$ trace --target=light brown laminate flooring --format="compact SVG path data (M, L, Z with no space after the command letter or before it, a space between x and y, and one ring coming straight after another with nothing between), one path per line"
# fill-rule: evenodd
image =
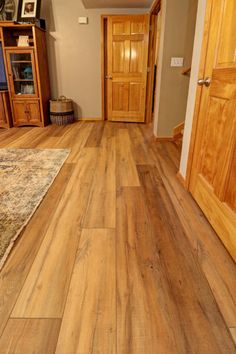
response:
M10 353L27 354L170 354L236 354L234 342L236 335L236 269L234 263L189 193L182 186L176 177L180 156L180 144L156 142L149 125L94 122L80 122L66 127L29 128L14 128L10 130L0 130L0 148L71 148L71 154L41 204L18 240L0 274L0 354Z

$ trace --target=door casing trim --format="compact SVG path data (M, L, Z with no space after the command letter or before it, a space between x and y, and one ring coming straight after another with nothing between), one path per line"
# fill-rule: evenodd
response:
M106 86L105 82L106 66L106 50L105 41L107 21L109 16L125 16L125 14L105 14L101 16L101 101L102 99L101 105L102 109L101 116L103 121L107 120L106 113ZM154 0L154 1L149 12L150 17L149 22L150 26L153 20L153 16L157 17L161 9L161 0ZM146 91L146 112L147 110L147 105L150 101L153 94L153 87L154 73L151 79L147 80ZM156 39L157 33L157 28L156 25L151 34ZM150 46L148 49L148 66L150 62ZM150 118L146 116L145 119L145 123L150 122ZM156 40L154 44L156 45ZM126 14L129 15L131 14Z

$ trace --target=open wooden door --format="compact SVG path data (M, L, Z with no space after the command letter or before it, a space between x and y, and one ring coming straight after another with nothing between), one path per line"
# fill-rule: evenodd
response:
M161 24L161 0L156 0L153 4L150 13L150 26L149 43L148 66L149 70L148 71L147 86L146 109L146 122L150 124L153 120L154 111L155 107L154 106L156 93L157 75L159 51L160 46Z
M206 22L208 33L208 44L205 62L205 73L204 78L199 78L199 83L202 87L199 112L196 130L196 137L192 169L190 183L190 191L234 259L236 261L236 23L235 19L236 11L236 0L208 0L208 7L207 11L209 18Z
M145 107L146 93L147 71L148 48L149 30L149 15L136 15L126 16L108 16L108 41L107 80L107 97L106 99L108 120L114 121L137 122L145 122Z

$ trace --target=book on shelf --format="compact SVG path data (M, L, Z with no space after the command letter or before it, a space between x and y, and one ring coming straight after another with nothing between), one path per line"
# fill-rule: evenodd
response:
M17 68L13 66L12 70L13 68L13 75L14 79L20 79L20 77L19 72Z

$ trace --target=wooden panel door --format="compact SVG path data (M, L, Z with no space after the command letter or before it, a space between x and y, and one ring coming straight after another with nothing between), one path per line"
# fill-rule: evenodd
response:
M20 100L13 100L14 118L14 125L18 126L25 125L41 125L41 117L40 112L39 101L37 100L26 100L28 101Z
M39 100L30 100L32 101L27 101L26 106L29 113L28 117L29 123L30 124L39 124L37 123L41 122L41 116L40 111Z
M149 27L149 15L135 15L131 16L108 16L108 52L107 69L108 73L107 78L107 94L108 120L114 121L141 122L145 122L145 105L146 93L147 71L148 49Z
M28 124L28 112L26 108L25 102L20 100L14 100L13 103L13 107L14 113L13 115L14 125L24 125Z
M204 80L199 82L202 86L199 114L197 124L197 130L192 170L190 184L190 190L196 200L234 259L236 260L236 23L235 19L236 9L236 0L208 0L208 5L207 14L211 14L206 22L206 29L209 25L208 36L208 47L205 62L205 73Z

